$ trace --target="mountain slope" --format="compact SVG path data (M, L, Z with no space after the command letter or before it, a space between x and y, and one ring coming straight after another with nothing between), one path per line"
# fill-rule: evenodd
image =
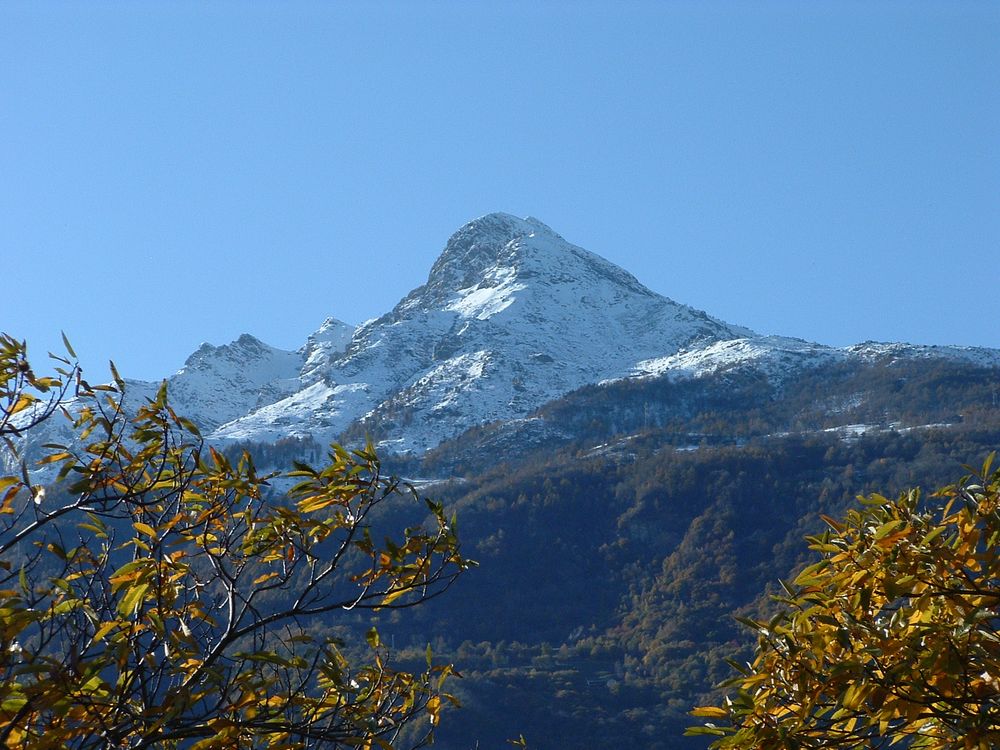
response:
M571 244L537 220L492 213L467 224L451 237L424 285L412 291L387 314L358 328L344 353L330 352L325 365L316 359L302 391L219 428L211 437L223 440L272 440L288 434L311 434L321 441L331 439L357 421L356 429L377 435L382 448L397 452L422 451L474 425L493 420L515 418L582 385L628 374L638 361L676 353L679 349L753 334L746 329L730 325L650 291L624 270L589 252Z
M206 433L219 425L252 411L260 405L278 400L299 387L299 377L306 355L305 350L291 352L271 347L247 333L232 342L218 347L204 342L186 361L182 368L166 379L170 403L177 413L192 420ZM58 412L19 440L21 454L30 457L40 455L42 444L70 444L75 437L70 423ZM126 410L133 411L146 400L154 397L160 386L159 382L126 379L123 401ZM17 461L8 451L0 451L0 460L7 471L17 466ZM63 404L69 414L76 414L80 402L71 398ZM18 416L18 421L26 425L33 415L30 410ZM43 469L37 476L45 476L47 472Z
M925 360L951 360L982 367L1000 365L998 350L868 342L840 349L791 338L758 335L652 292L626 271L562 238L539 220L494 213L468 223L453 234L432 267L425 284L413 290L389 312L356 328L329 317L295 353L269 347L248 334L225 346L202 345L168 381L173 407L193 420L215 442L273 443L287 437L309 437L321 444L334 440L355 442L372 435L383 453L418 455L471 429L500 424L510 438L551 439L552 429L529 419L534 411L581 388L612 381L699 381L721 373L765 380L772 389L818 368ZM134 404L155 393L158 383L128 381L127 400ZM52 435L41 442L60 442L61 435ZM698 384L688 398L696 406Z
M167 380L170 397L176 411L187 415L204 429L208 430L243 415L261 405L277 400L298 387L298 375L304 364L304 352L291 352L271 347L246 333L230 344L215 346L205 343L187 359L184 366ZM133 381L129 384L134 389L155 391L158 384Z

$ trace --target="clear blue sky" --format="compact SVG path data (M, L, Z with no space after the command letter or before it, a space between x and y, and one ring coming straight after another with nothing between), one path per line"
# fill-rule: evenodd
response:
M126 375L154 378L172 373L201 342L224 343L247 331L274 345L295 349L328 314L354 323L381 314L423 280L450 233L471 218L496 210L539 217L570 240L623 266L660 293L755 329L841 345L869 339L1000 346L1000 3L865 3L539 2L504 3L3 3L0 17L0 328L25 338L38 355L55 346L64 328L93 372L113 357Z

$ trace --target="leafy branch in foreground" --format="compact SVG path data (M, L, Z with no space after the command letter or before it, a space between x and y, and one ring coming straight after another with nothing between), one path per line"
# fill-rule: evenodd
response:
M17 452L9 436L17 437L48 419L64 400L72 388L77 395L82 387L89 387L80 379L80 367L68 358L52 354L48 355L58 363L56 368L57 377L40 377L35 374L25 355L26 344L6 334L0 334L0 437L4 438L9 450ZM70 357L76 356L64 334L63 339Z
M24 345L4 336L0 350L0 434L18 437L58 414L32 391L75 392L72 445L48 445L39 466L56 476L47 494L32 484L26 466L18 476L0 476L0 746L62 748L389 748L402 739L404 727L423 725L412 745L428 740L450 696L442 690L452 667L436 663L428 649L426 672L415 674L393 669L376 629L369 629L360 662L347 659L345 645L325 635L340 613L413 607L444 592L470 562L461 556L454 523L439 504L426 500L427 521L376 542L376 531L393 521L385 506L416 495L382 474L372 447L350 452L333 445L326 467L299 465L286 474L259 475L248 453L234 460L205 445L195 425L170 409L165 384L153 399L128 415L122 407L123 382L115 372L116 385L88 387L70 360L56 378L36 378L27 364ZM294 485L283 495L274 484Z
M993 454L979 472L937 492L928 504L915 489L891 500L876 494L866 498L842 520L823 518L830 528L821 536L807 539L821 559L803 570L780 601L785 608L769 622L744 621L759 634L755 660L747 665L732 664L741 673L726 684L732 692L723 705L698 707L692 714L712 721L687 733L717 736L712 747L721 749L880 748L892 745L926 749L963 748L986 750L1000 745L1000 471L991 471Z

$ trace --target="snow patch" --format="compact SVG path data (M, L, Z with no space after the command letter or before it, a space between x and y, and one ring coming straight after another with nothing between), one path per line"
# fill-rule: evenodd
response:
M701 377L729 370L751 367L766 374L769 378L778 380L796 371L846 359L846 355L841 350L793 338L775 336L742 338L712 342L704 346L638 362L628 377L641 378L671 377L676 379Z
M1000 367L1000 350L981 347L962 346L920 345L904 343L889 343L868 341L845 348L844 351L863 360L873 361L882 360L893 361L911 359L942 359L967 363L983 367Z
M456 312L464 318L474 318L478 320L486 320L498 314L515 302L515 293L526 288L524 283L517 283L517 276L514 269L499 269L479 285L458 291L460 295L444 309Z

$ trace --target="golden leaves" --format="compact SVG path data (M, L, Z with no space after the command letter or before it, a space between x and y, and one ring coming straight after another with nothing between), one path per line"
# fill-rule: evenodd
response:
M80 400L70 419L75 434L70 447L50 445L44 463L58 465L63 487L48 496L35 526L19 526L20 492L31 487L29 477L0 477L0 563L17 583L0 593L0 650L0 661L11 677L0 684L0 719L7 747L65 748L98 731L115 731L108 746L140 745L143 737L177 736L184 746L209 750L244 745L292 748L307 734L324 731L335 744L391 748L379 733L425 717L436 727L445 706L456 702L442 690L453 669L428 660L427 671L418 674L391 670L388 650L374 629L354 634L369 647L353 665L322 633L339 612L410 606L442 591L472 562L460 557L454 519L446 520L441 506L428 502L428 528L388 529L382 545L372 541L373 516L383 524L392 514L371 514L376 505L408 499L398 482L383 478L372 446L353 451L331 445L328 464L316 469L300 464L282 476L298 483L284 496L267 483L278 475L259 476L251 456L204 446L196 425L172 412L165 382L154 398L130 411L121 403L127 383L113 370L115 385L93 387L67 370L58 378L36 378L23 359L24 345L0 336L0 435L11 432L10 416L29 410L44 420L54 407L24 389L57 390L76 380ZM59 517L59 534L46 536L44 525ZM201 709L218 701L219 710L206 717Z
M913 490L893 500L870 494L841 520L824 519L829 528L822 536L808 539L820 560L804 569L784 602L787 608L769 623L747 622L761 633L751 670L727 683L739 692L725 707L698 707L692 715L716 720L689 732L716 736L716 748L812 747L835 741L862 744L879 737L916 740L926 750L1000 745L1000 637L996 631L1000 616L1000 512L1000 472L989 473L992 455L977 478L941 490L931 504Z

